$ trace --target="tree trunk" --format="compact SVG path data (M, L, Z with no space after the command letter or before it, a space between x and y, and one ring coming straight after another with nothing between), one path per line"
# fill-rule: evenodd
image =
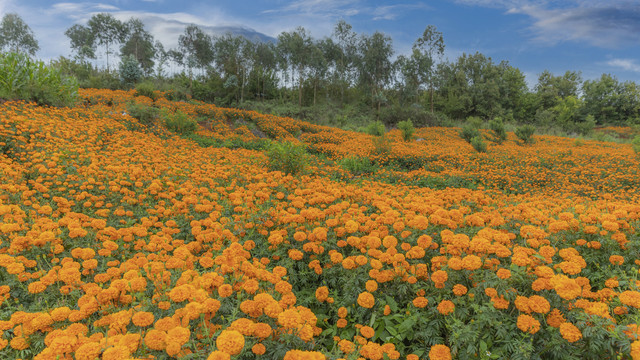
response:
M431 83L430 86L430 98L431 112L433 115L434 111L434 104L433 97L434 93L433 92L433 87Z

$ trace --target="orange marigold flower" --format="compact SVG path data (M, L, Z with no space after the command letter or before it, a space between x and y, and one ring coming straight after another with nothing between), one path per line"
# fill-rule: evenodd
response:
M153 350L164 350L166 346L166 340L167 336L166 332L154 329L150 329L146 334L144 338L144 342L146 346Z
M421 296L419 297L414 298L412 302L415 307L419 308L423 308L427 306L428 304L428 299L424 297Z
M369 280L365 283L365 287L368 292L375 292L378 288L378 283L374 280Z
M518 316L517 322L517 326L521 331L530 333L531 334L535 334L540 328L540 323L536 319L529 315L525 314L522 314Z
M459 296L465 295L466 294L468 290L464 285L460 284L457 284L453 286L453 291L454 295Z
M348 312L347 308L345 307L340 307L338 310L338 314L339 318L345 318L347 316Z
M232 286L229 284L222 284L218 289L218 295L221 297L225 298L231 295L233 292Z
M502 268L496 272L496 275L501 279L507 279L511 277L511 273L510 270Z
M243 335L239 332L234 330L223 330L216 340L216 345L218 349L223 351L231 355L236 355L240 353L244 347L245 343L245 339Z
M225 352L218 350L213 350L215 351L211 352L207 358L207 360L230 360L231 356L231 355Z
M257 355L263 355L266 351L266 347L262 343L258 343L258 344L253 345L251 350L252 350L253 353Z
M373 295L371 293L367 292L364 292L360 293L357 299L357 303L362 307L366 308L370 308L369 309L373 307L375 303L375 299Z
M315 292L316 299L320 302L322 302L326 301L329 295L329 291L327 286L322 286L318 288L317 288Z
M372 338L375 334L375 330L372 328L368 326L363 326L362 328L361 326L360 333L366 338Z
M573 343L581 339L582 338L582 334L580 330L574 325L570 323L566 322L563 322L559 327L560 332L563 338L569 342Z
M443 315L448 315L454 311L455 310L455 306L453 302L449 300L443 300L438 304L437 308L439 312Z
M619 255L611 255L609 258L610 263L614 265L622 265L624 262L624 257L623 257Z
M153 313L141 311L136 313L132 316L132 321L135 326L141 327L145 327L150 325L155 321Z
M438 344L432 346L429 352L429 359L432 360L450 360L452 359L451 352L449 347L445 345Z
M630 306L637 308L640 308L640 292L636 291L625 291L621 293L620 292L619 298L621 302L625 305Z

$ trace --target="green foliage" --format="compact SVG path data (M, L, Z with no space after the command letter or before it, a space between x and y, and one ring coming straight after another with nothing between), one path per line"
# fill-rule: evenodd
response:
M632 141L631 143L633 149L636 154L636 155L640 155L640 135L636 135Z
M139 120L143 124L147 125L151 125L156 118L157 120L159 113L159 109L155 107L131 102L127 104L127 111L129 115Z
M33 56L39 49L38 41L35 39L33 31L30 28L17 13L9 13L4 15L0 24L0 50L4 50L6 47L6 51L19 52L29 54Z
M497 117L490 121L489 122L489 129L491 130L491 134L488 137L489 140L499 144L503 143L507 138L507 133L503 121L501 117Z
M485 142L483 140L481 136L477 136L472 138L470 143L477 152L486 152L487 150L487 146Z
M379 121L372 122L368 124L366 128L366 132L371 135L381 137L386 133L386 129L384 125L381 121L377 120Z
M280 171L289 174L295 175L303 172L308 165L308 161L305 146L284 141L286 142L273 142L266 152L268 159L268 166L271 171Z
M471 140L475 137L482 137L481 133L479 129L482 125L482 121L480 118L471 116L473 117L468 117L466 122L461 129L459 133L460 137L469 143L471 143Z
M22 100L33 101L41 105L47 105L60 107L65 106L73 106L77 99L78 85L75 78L62 75L59 69L47 66L41 61L34 61L25 54L17 53L7 53L5 54L0 54L0 98L12 100Z
M133 86L143 75L142 70L134 55L129 55L123 57L119 66L119 73L121 82L127 87Z
M391 142L386 136L382 135L383 136L378 136L374 137L372 141L374 148L374 154L379 155L389 154L390 153L392 148L391 143Z
M371 162L369 158L361 156L352 156L343 159L339 161L339 165L345 170L349 172L354 176L358 176L375 172L376 168L375 164Z
M170 112L165 109L161 113L161 117L165 126L168 130L172 131L181 135L188 135L194 132L197 128L197 124L196 120L191 117L180 110L176 110L175 112Z
M137 84L135 88L136 92L135 90L134 96L145 96L150 98L155 101L157 97L156 95L154 86L152 82L148 81L144 81Z
M536 130L535 126L531 125L523 125L516 128L515 133L515 134L522 142L526 144L533 143L534 141L533 137L532 137Z
M411 141L415 132L415 129L411 120L412 119L407 119L409 120L402 121L397 124L398 128L402 131L402 136L404 141Z

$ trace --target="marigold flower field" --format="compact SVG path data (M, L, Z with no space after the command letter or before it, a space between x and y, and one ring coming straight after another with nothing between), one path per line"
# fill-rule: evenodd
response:
M48 108L20 102L0 103L0 359L411 359L640 359L640 241L640 164L630 145L536 135L534 144L520 145L512 133L502 145L491 145L486 153L477 153L451 128L418 128L414 142L404 142L399 130L389 131L386 151L380 151L371 136L253 112L219 108L209 104L134 97L131 91L81 90L82 104L74 108ZM147 127L125 113L130 101L171 111L179 110L199 120L198 137L249 144L268 139L306 144L310 166L298 176L269 170L264 150L206 146L153 125ZM380 165L372 174L354 176L339 165L339 160L356 154Z

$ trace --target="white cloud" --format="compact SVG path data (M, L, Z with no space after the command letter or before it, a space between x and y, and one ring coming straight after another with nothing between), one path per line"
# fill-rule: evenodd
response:
M627 71L640 73L640 63L639 63L634 59L612 59L606 62L607 65Z

